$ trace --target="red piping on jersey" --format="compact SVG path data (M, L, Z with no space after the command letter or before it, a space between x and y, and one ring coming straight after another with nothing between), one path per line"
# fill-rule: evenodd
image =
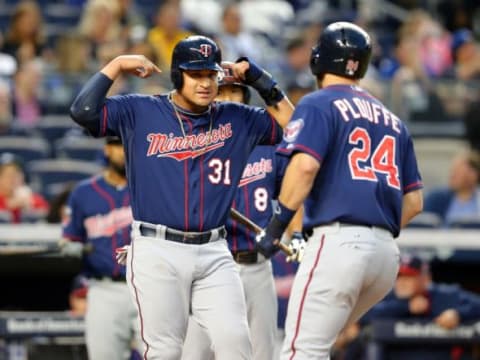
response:
M199 212L200 216L199 223L199 232L203 231L203 219L204 199L204 170L203 165L204 159L204 155L201 155L200 160L200 208Z
M132 285L133 291L134 289L135 300L138 311L140 323L140 333L142 340L145 345L145 350L143 356L143 360L147 360L147 355L150 347L145 338L144 333L144 323L143 316L140 305L138 292L137 288L135 284L133 261L134 255L134 248L135 250L134 243L132 240L130 249L131 253L130 265L131 273L130 280Z
M83 241L83 237L75 235L69 234L65 234L64 232L63 237L76 242L81 242Z
M288 149L282 148L277 149L277 151L282 153L291 154L292 150L297 149L310 155L317 159L320 163L322 160L322 156L317 153L313 150L308 147L305 146L300 144L295 144L293 148Z
M413 183L408 185L409 186L404 187L403 192L405 193L410 189L417 186L423 186L423 183L420 181L418 181Z
M232 251L237 251L238 247L237 230L237 226L238 224L236 220L231 219L232 223L232 232L231 237L233 241L232 246ZM235 199L232 203L232 208L236 209L236 206Z
M243 188L244 195L245 201L245 213L246 217L250 219L250 213L249 198L248 185L245 185ZM248 247L249 250L253 250L253 246L250 235L250 230L246 230L248 231L245 231L245 236L247 241Z
M318 265L321 253L324 245L325 235L322 235L320 241L320 245L316 255L315 261L309 273L309 276L306 284L304 288L301 300L297 317L295 332L294 336L291 343L291 348L292 354L289 360L293 360L296 353L295 342L298 336L300 328L301 320L304 304L309 287L313 277L313 274Z
M272 132L271 141L271 145L275 145L276 143L276 136L277 128L275 119L270 115L270 117L272 124Z
M104 105L103 108L103 120L102 124L101 135L105 135L106 133L107 123L107 119L108 113L106 105Z
M188 159L184 159L184 167L185 185L184 189L185 197L184 205L185 227L185 231L189 231L189 190L188 163ZM193 131L193 127L192 123L189 118L186 117L181 114L180 115L181 118L186 121L189 126L190 132L189 130L189 135L191 135Z
M92 179L92 186L94 190L98 192L100 196L104 198L108 203L112 212L115 208L115 202L111 195L102 189L100 187L97 182L97 178ZM112 236L111 244L112 246L112 257L114 266L113 269L113 274L111 275L118 275L119 271L119 266L116 260L116 257L115 250L118 246L117 238L117 234L115 231Z

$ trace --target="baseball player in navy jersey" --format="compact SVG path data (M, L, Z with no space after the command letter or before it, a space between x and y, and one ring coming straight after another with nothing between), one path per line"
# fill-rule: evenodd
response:
M217 44L207 37L191 36L177 43L172 55L171 77L175 90L167 94L155 96L128 95L105 98L107 92L115 79L125 72L145 78L160 70L144 56L126 55L115 58L85 84L71 107L71 117L95 136L118 135L123 139L133 216L132 244L127 255L127 281L139 313L142 338L145 348L144 359L180 359L190 311L197 322L209 332L217 360L251 359L252 355L244 297L238 270L227 247L225 225L241 175L253 148L259 144L274 144L282 139L281 126L286 125L293 112L293 107L271 76L249 59L239 59L232 67L233 76L256 89L268 105L266 110L233 103L217 103L213 101L217 93L217 72L221 70L221 54Z
M255 233L232 219L228 219L226 226L228 246L238 266L244 291L253 350L253 360L266 360L273 359L277 328L276 324L277 314L277 301L271 264L268 260L256 251L255 240ZM236 209L260 226L266 226L272 214L271 201L277 197L286 163L283 158L275 155L275 147L258 145L251 153L242 175L232 207ZM215 359L208 334L193 318L189 323L182 359L187 360L204 360ZM229 74L229 63L223 61L224 73L219 78L217 101L230 101L248 104L250 97L250 90L245 84L235 81ZM292 227L298 226L296 230L301 230L301 216Z
M344 22L332 23L325 28L316 47L312 49L311 68L320 89L306 96L299 102L277 151L290 158L279 196L278 206L264 233L257 237L259 250L269 256L277 250L274 240L279 238L295 210L304 202L304 227L313 233L307 244L304 256L295 278L289 303L286 324L286 333L281 356L281 360L329 359L329 351L339 332L348 324L355 321L371 307L385 296L392 287L397 276L399 251L394 239L399 235L400 229L422 210L422 184L418 169L411 137L402 121L357 84L367 70L371 52L370 36L356 25Z
M83 256L83 273L88 279L87 308L85 317L86 329L86 343L89 359L93 360L116 359L129 359L133 342L139 349L142 345L140 338L136 307L132 302L125 276L126 268L116 263L115 249L130 243L131 224L133 219L125 172L125 161L122 143L118 137L108 137L104 150L108 164L103 174L83 181L76 186L71 193L68 201L67 218L63 226L63 237L69 241L64 244L64 253L68 253L77 244L91 244L94 250Z

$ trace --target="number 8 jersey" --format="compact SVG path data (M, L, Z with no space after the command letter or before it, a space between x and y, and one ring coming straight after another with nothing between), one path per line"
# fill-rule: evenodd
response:
M320 162L321 168L315 179L311 192L305 202L304 228L311 228L336 221L352 224L379 226L390 230L395 237L399 235L403 195L423 187L416 160L412 140L405 125L379 101L359 87L348 85L333 85L305 96L298 105L287 128L277 152L291 157L296 151L308 154Z

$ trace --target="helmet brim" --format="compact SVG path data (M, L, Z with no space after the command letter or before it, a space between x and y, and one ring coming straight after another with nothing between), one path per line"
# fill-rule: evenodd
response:
M197 61L190 61L187 63L181 64L180 63L179 68L183 70L206 70L223 71L223 69L220 65L215 62L199 60Z

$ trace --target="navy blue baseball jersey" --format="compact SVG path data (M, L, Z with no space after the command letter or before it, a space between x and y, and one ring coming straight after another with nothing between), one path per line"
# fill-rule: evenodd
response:
M275 154L276 147L272 146L257 146L251 154L245 167L238 186L238 190L232 206L262 228L266 226L272 214L272 199L275 199L278 195L286 163L284 159ZM239 251L250 250L255 249L255 233L237 222L229 218L227 222L227 238L231 252Z
M224 225L228 216L231 203L237 190L237 185L250 153L257 144L274 144L279 142L282 136L281 129L266 110L233 103L213 103L207 112L200 114L193 114L180 109L176 111L168 95L151 96L137 95L126 95L108 98L103 109L99 136L112 135L120 136L125 147L127 174L132 202L133 215L135 220L158 224L185 231L204 231Z
M398 236L400 230L402 199L404 194L423 187L415 156L412 140L403 122L366 91L356 86L344 85L333 85L305 96L299 103L285 132L277 152L290 156L296 152L306 153L318 160L322 166L316 177L311 191L305 202L304 228L309 228L337 221L355 224L379 226L390 230L394 236Z
M100 277L104 276L111 277L125 276L125 267L118 264L116 260L115 248L130 244L131 223L133 219L130 203L130 197L127 187L118 188L106 182L103 176L98 176L79 182L70 195L68 202L68 217L63 226L63 236L71 240L93 245L93 251L83 257L84 271L87 276Z

